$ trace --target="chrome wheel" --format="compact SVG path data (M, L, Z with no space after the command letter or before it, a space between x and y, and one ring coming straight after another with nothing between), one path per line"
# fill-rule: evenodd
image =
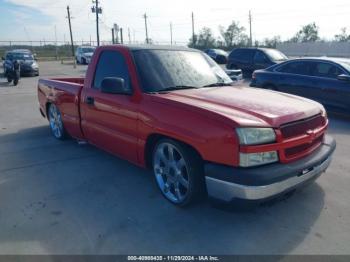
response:
M62 120L61 115L58 109L55 105L51 104L49 108L49 121L51 130L54 136L59 139L63 138L64 134L64 132Z
M188 196L190 189L190 182L187 164L184 157L180 152L176 146L170 143L165 142L158 144L158 145L154 153L153 162L153 168L157 183L161 191L165 197L173 203L180 204L184 202Z

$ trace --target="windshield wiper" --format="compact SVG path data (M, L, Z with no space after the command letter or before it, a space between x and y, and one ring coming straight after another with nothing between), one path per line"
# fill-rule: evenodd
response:
M227 86L231 85L233 82L226 83L222 82L217 82L215 83L210 84L202 86L205 87L214 87Z
M165 92L178 90L191 89L198 89L199 87L194 86L178 85L177 86L173 86L164 88L165 89L158 90L158 92Z

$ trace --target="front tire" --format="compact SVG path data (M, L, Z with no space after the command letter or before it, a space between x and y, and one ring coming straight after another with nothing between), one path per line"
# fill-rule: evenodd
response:
M202 162L198 155L194 150L183 144L170 139L161 139L154 148L153 155L153 171L159 189L164 197L174 205L183 207L192 204L199 199L204 191L204 180Z
M52 104L50 104L48 110L48 116L50 127L52 133L55 138L61 140L65 139L66 135L66 132L64 128L61 114L59 110L56 105Z

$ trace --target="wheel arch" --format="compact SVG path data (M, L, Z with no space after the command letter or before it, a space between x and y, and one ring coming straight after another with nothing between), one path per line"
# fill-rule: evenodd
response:
M188 149L192 151L199 159L203 160L203 159L199 151L192 145L186 142L170 136L158 133L152 133L147 137L146 142L144 148L144 159L145 167L148 168L152 168L152 161L153 151L157 143L162 139L170 139L175 141L186 147Z
M270 82L267 82L265 83L261 86L265 89L277 90L277 86L274 84Z

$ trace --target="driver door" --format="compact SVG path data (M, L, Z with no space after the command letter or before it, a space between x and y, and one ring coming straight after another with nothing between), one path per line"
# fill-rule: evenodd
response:
M104 50L99 53L98 61L96 65L95 74L91 86L86 86L83 88L81 105L82 127L86 139L91 143L112 153L120 156L132 162L137 162L137 104L132 100L132 95L104 93L100 91L102 80L107 77L114 77L123 78L126 86L132 90L130 77L127 64L124 55L116 49L111 50Z

